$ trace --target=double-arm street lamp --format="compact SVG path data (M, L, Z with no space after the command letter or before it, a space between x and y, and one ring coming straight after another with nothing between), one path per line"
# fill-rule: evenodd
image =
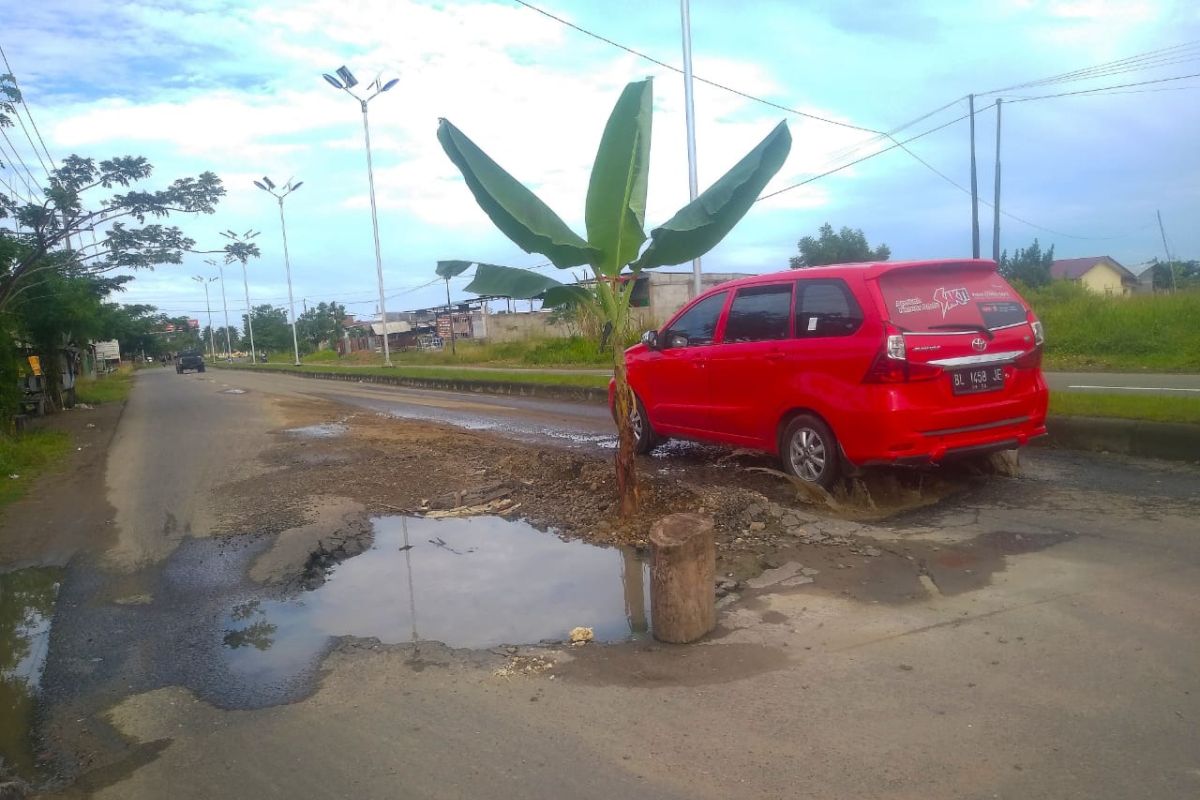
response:
M359 102L363 117L364 135L366 147L370 201L374 238L379 297L379 304L383 333L383 349L385 366L391 367L384 285L374 184L368 120L368 103L377 96L392 89L399 79L392 79L383 84L378 77L367 87L367 91L372 93L364 99L351 90L359 83L354 75L344 66L336 70L336 75L323 74L324 79L334 87L345 92Z
M255 347L252 320L252 309L248 288L248 280L246 267L247 257L243 255L236 255L232 253L226 256L227 261L236 259L241 263L243 275L246 309L246 322L250 340L252 364L257 364L257 352ZM239 235L230 230L221 233L221 235L240 245L245 245L259 235L259 231L249 230ZM257 248L253 251L257 254Z
M206 305L208 320L210 357L215 361L216 357L214 335L212 325L212 316L211 305L209 297L208 284L219 279L216 277L196 276L192 276L192 280L201 283L204 287L206 298ZM208 261L210 264L216 262Z
M298 348L298 340L296 326L296 318L290 269L290 260L287 241L283 202L284 198L302 186L303 181L294 183L290 179L279 191L269 177L264 176L261 181L253 181L257 187L269 193L277 199L281 224L282 237L289 296L289 304L294 350L294 366L301 366Z
M205 259L205 263L218 268L221 285L222 304L224 311L224 321L226 345L226 361L232 361L231 351L229 317L223 275L223 266L220 262L210 259Z

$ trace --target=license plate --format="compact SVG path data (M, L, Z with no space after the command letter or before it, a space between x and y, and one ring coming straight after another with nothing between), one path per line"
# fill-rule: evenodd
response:
M993 366L989 367L958 370L951 372L952 390L955 395L971 394L1000 390L1004 388L1005 375L1004 366Z

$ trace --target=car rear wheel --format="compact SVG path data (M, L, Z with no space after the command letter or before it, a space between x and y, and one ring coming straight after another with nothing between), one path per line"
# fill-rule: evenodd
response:
M792 419L787 426L781 439L780 455L785 471L802 480L819 485L827 489L831 487L838 476L840 466L836 439L827 425L815 416L804 414Z

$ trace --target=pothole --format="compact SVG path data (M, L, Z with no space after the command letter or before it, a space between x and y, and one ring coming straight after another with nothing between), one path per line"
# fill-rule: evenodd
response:
M619 641L648 632L648 569L631 549L597 547L580 541L566 541L518 521L486 516L437 520L418 517L377 517L373 545L362 553L330 567L323 585L285 599L253 599L229 609L221 632L224 658L230 671L260 681L286 677L304 669L336 636L373 637L385 643L438 641L455 648L481 649L503 644L524 644L564 640L576 625L592 628L598 641Z

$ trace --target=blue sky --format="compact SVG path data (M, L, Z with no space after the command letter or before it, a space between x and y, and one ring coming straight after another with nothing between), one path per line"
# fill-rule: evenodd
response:
M434 138L438 116L450 119L582 232L583 199L592 156L609 109L626 81L655 77L655 109L648 223L660 223L687 200L682 78L678 74L565 26L511 0L338 2L334 0L120 2L0 0L2 42L54 156L142 154L152 159L160 181L211 169L223 178L229 193L215 216L175 220L203 246L219 247L218 230L259 228L263 258L250 266L251 301L285 304L286 294L276 203L250 183L261 175L305 181L286 206L297 303L335 299L364 316L374 312L376 291L361 123L356 103L328 86L319 75L346 63L365 83L379 73L400 83L370 105L389 311L442 302L442 286L428 286L437 259L462 258L524 267L545 261L510 244L480 212ZM1163 254L1154 212L1161 207L1174 253L1200 258L1200 77L1091 94L1018 102L1022 98L1200 74L1200 46L1092 79L984 93L1200 39L1200 3L1144 0L997 0L993 2L834 2L691 0L695 74L791 109L876 131L892 131L940 109L895 133L902 141L966 114L965 94L980 93L980 108L1004 96L1003 209L1033 224L1002 218L1001 244L1010 250L1038 239L1064 257L1109 254L1130 266ZM950 181L969 186L968 127L962 120L892 151L756 204L741 226L703 260L706 270L760 272L784 268L797 240L827 222L863 229L871 243L886 242L897 259L970 255L970 198ZM768 193L887 147L876 135L799 116L699 82L695 88L700 187L714 180L783 118L792 126L794 150ZM675 0L536 0L533 5L671 65L680 65L679 6ZM190 276L210 271L199 256L185 264L141 273L123 299L193 316L205 306ZM993 186L994 110L977 115L980 194L990 200ZM242 307L239 275L227 275L231 315ZM991 250L991 210L981 207L982 252Z

